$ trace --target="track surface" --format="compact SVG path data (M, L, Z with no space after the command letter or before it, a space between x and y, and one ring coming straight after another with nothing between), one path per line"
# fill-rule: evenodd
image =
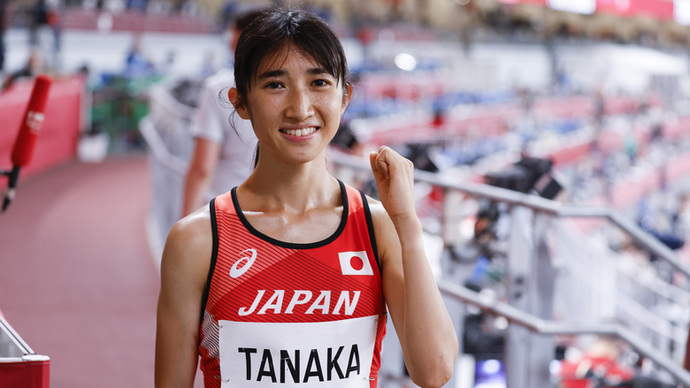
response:
M155 337L155 311L159 279L146 238L145 223L150 197L149 173L146 159L143 155L114 157L101 164L88 164L72 161L20 182L15 200L4 214L0 214L0 309L12 326L36 352L50 357L51 388L93 388L152 387ZM6 181L0 178L0 192L4 192Z

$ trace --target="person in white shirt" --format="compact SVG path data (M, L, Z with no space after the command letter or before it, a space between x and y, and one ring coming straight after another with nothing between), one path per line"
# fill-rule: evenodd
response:
M182 208L182 217L203 206L214 197L239 184L247 178L252 170L254 154L257 142L249 120L245 120L236 115L227 95L223 96L234 84L233 68L223 69L205 80L199 99L198 107L192 126L192 133L195 140L195 145L185 180ZM234 24L231 42L233 52L241 32L260 11L252 11L238 18Z

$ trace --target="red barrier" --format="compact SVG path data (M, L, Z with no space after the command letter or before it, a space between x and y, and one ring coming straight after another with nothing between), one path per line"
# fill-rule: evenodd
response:
M0 310L0 342L3 346L0 349L0 387L44 388L48 388L50 384L49 372L50 368L50 360L47 356L35 354L31 349L4 318Z
M76 149L81 123L81 99L84 92L84 81L79 77L55 79L50 91L45 113L45 118L38 137L31 162L27 167L22 169L22 176L26 177L37 173L72 158L76 155ZM32 90L33 80L18 81L7 91L0 93L0 169L11 167L11 152Z
M24 360L13 362L3 362L0 357L0 387L44 388L49 388L49 378L50 360L42 360L30 361Z

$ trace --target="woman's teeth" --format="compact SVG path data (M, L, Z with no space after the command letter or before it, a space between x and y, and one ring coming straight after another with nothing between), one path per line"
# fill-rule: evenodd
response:
M300 137L309 135L316 131L316 127L309 127L311 128L307 128L292 130L280 130L288 135Z

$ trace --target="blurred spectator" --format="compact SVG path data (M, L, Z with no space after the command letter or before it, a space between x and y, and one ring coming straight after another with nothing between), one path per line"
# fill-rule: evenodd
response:
M226 93L222 100L228 100L227 94L229 87L234 86L234 75L232 69L223 69L206 80L199 100L199 104L192 128L195 141L195 145L185 180L182 209L182 217L202 206L213 197L226 191L239 184L251 173L253 153L257 143L250 121L239 118L231 108L229 101L223 106L221 102L221 93ZM252 11L236 19L230 43L233 53L242 30L247 27L259 11Z
M62 27L60 15L60 0L37 0L36 4L32 8L29 15L29 44L33 47L41 47L40 31L45 27L49 27L52 35L52 41L50 45L45 45L44 47L50 46L52 53L51 57L46 59L52 62L51 66L57 68L59 64L59 55L61 48L61 37ZM10 0L0 0L6 2Z
M134 77L149 75L154 69L153 65L144 54L141 47L142 36L140 34L136 34L133 38L132 43L127 53L125 67L125 76Z
M48 24L48 6L45 0L37 0L37 1L31 13L29 23L29 41L30 45L35 46L39 45L39 40L38 35L40 28Z
M624 352L621 342L612 338L600 337L579 357L572 359L563 360L560 374L562 379L561 383L564 388L585 388L593 386L609 386L614 383L619 383L623 381L630 381L635 375L635 371L631 366L621 363L621 358Z
M638 142L632 130L628 130L624 136L624 150L630 161L631 165L635 165L637 161L638 156L639 148Z
M556 93L563 95L568 95L572 92L573 84L569 74L564 68L559 66L555 72L555 81Z
M60 64L61 43L62 33L62 25L60 3L59 1L52 1L47 11L46 19L46 23L50 28L53 36L52 47L52 68L59 68Z
M234 15L236 15L238 11L237 9L238 7L237 1L230 0L224 3L221 9L220 14L219 24L221 28L225 28L231 25Z
M126 3L126 8L132 10L138 10L144 12L145 12L148 6L149 1L147 0L127 0Z
M579 357L563 360L560 374L562 379L561 386L565 388L614 387L650 388L672 388L676 385L669 384L655 377L643 375L638 365L642 362L638 359L634 365L630 363L637 356L625 357L629 352L628 346L624 346L622 341L609 336L601 336Z

